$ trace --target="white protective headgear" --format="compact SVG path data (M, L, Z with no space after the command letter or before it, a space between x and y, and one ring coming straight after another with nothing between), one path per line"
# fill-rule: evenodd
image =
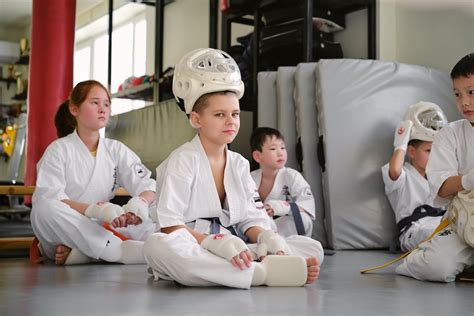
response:
M439 106L434 103L422 101L410 106L405 115L405 120L409 120L413 122L413 126L410 135L410 140L416 139L417 140L428 141L432 142L435 135L440 129L448 123L445 115Z
M230 55L220 50L209 48L204 49L200 48L192 51L184 56L175 67L173 81L173 93L179 104L184 101L184 108L187 115L192 112L194 105L198 98L205 94L214 92L225 91L231 91L235 93L239 99L244 95L244 83L242 82L239 67Z

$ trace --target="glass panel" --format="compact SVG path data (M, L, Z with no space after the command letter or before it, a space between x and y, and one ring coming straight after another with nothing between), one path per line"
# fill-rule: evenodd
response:
M74 62L73 77L74 87L78 83L82 81L90 79L90 69L91 49L89 45L83 48L78 50L74 54Z
M146 74L146 49L147 51L146 40L147 33L146 24L146 20L142 20L135 24L134 50L134 68L133 75L139 77Z
M111 91L112 93L117 92L120 84L126 79L132 76L133 58L132 50L133 48L133 23L129 23L124 26L114 31L112 35L113 37L112 46L113 44L112 53L112 70Z
M107 86L108 56L108 35L104 35L95 39L93 48L93 74L92 78L100 82L105 86Z
M114 115L120 114L126 112L133 110L133 104L134 100L126 99L122 99L114 98L112 101L111 114Z

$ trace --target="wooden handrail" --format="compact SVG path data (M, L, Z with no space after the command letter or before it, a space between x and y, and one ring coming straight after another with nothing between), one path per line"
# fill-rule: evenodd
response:
M34 237L0 237L0 250L24 249L28 249L30 246ZM0 185L0 195L32 195L35 189L35 186L25 186L21 185L17 186L13 185ZM118 188L116 192L116 196L129 196L128 192L123 188Z
M25 186L5 185L0 185L0 195L32 195L35 189L35 186ZM128 192L123 188L118 188L116 192L116 196L129 196Z
M0 250L4 250L23 249L28 249L33 241L34 237L0 237Z

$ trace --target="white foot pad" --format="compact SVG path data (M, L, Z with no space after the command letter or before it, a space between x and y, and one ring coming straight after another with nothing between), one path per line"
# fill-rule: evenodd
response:
M93 260L91 258L87 256L77 249L76 248L72 248L64 264L66 265L70 265L85 264L89 263Z
M252 284L255 285L280 286L290 287L303 286L307 280L307 266L306 261L303 257L295 256L288 256L268 255L263 259L261 263L258 263L259 266L255 268L254 276Z
M121 245L122 249L122 255L121 262L124 264L146 264L144 256L143 249L144 242L142 241L130 240L125 240L127 241L123 241Z

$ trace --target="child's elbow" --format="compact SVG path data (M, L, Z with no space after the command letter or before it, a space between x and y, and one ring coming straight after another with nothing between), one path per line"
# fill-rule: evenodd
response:
M398 170L394 168L393 169L391 168L388 173L389 176L392 181L396 181L400 177L401 171L402 170Z

